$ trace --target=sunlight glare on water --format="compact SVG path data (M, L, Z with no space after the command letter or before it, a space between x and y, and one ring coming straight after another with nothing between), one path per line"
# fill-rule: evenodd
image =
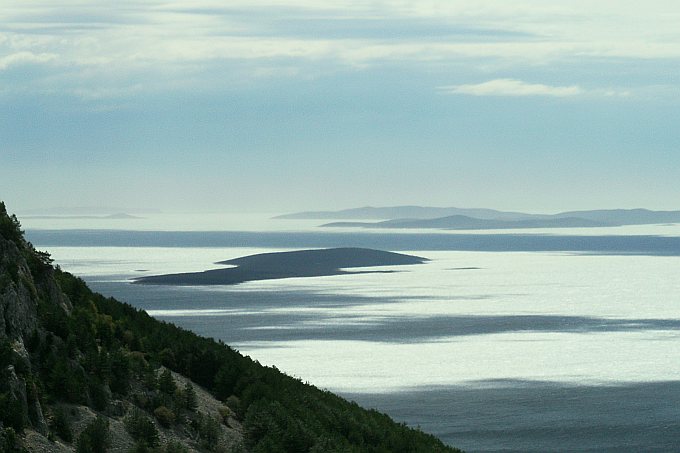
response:
M200 330L218 318L247 319L253 322L241 329L256 338L230 342L243 353L322 387L345 392L384 392L441 385L478 385L481 380L514 379L593 384L680 379L680 304L680 282L676 277L679 257L582 255L543 253L512 253L412 251L431 260L422 265L347 270L395 271L391 273L372 273L250 282L235 286L198 287L191 290L205 299L221 293L225 300L210 307L209 298L193 310L191 306L169 308L159 301L147 309L153 315L182 325L190 320L192 330L219 337L220 330ZM51 251L57 261L67 269L101 283L113 275L123 290L130 285L122 280L144 274L202 270L215 267L215 261L266 251L262 249L158 248L56 248ZM239 297L254 294L268 294L274 304L242 306ZM276 306L276 300L288 294L299 298L294 305ZM332 295L342 302L331 304L316 303L323 295ZM270 337L283 331L296 332L296 338ZM134 287L136 291L154 291L154 287Z

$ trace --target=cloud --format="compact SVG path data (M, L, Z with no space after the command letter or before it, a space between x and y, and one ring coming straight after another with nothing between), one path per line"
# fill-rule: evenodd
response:
M541 84L534 84L512 79L497 79L477 84L467 84L441 87L440 91L450 94L459 94L479 96L511 96L515 97L526 96L539 96L568 97L580 95L584 93L583 89L576 85L566 86L553 86Z
M56 55L49 53L41 53L37 54L26 51L22 51L7 55L7 56L0 57L0 70L4 70L12 66L23 64L39 63L44 63L57 59Z
M516 68L536 70L526 77L540 81L542 68L562 66L572 71L589 71L596 63L610 68L624 60L650 78L632 85L654 82L660 73L669 74L680 59L680 36L676 16L660 13L672 8L672 3L616 8L621 0L547 2L540 0L479 0L475 2L454 2L439 0L376 0L368 3L361 0L343 0L321 3L310 0L231 0L227 5L221 0L183 0L142 2L105 0L93 3L86 0L38 0L34 2L16 2L0 9L0 71L16 65L49 64L45 71L27 71L26 77L12 79L14 92L20 87L35 92L101 93L101 97L120 97L121 93L184 87L191 90L218 90L278 78L311 78L388 66L434 74L456 73L491 80L482 84L443 87L444 93L507 96L625 96L619 92L601 93L574 86L549 86L498 78ZM597 77L616 71L598 70L591 78L581 77L585 85L598 85ZM659 69L659 62L673 67Z

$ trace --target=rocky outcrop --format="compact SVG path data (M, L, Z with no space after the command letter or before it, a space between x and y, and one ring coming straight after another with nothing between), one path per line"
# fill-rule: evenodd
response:
M26 424L28 420L27 416L28 412L28 406L26 389L26 385L25 381L17 376L14 366L11 365L6 368L5 374L8 400L12 402L11 407L16 413L18 418L21 418L22 423Z
M13 340L19 339L33 331L37 326L37 292L29 269L25 259L14 242L0 239L0 337L5 336Z

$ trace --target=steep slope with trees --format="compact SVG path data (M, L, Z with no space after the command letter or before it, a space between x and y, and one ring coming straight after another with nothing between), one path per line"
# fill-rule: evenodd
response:
M163 452L172 453L196 451L291 452L458 452L432 436L397 423L375 410L366 410L327 391L323 391L245 357L221 342L201 337L173 325L158 321L134 307L92 292L81 279L52 266L50 255L36 250L24 238L17 218L7 214L4 204L0 202L0 452L46 451L63 452Z

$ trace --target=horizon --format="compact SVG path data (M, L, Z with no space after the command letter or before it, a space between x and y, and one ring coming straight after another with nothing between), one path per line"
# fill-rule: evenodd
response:
M140 207L136 208L130 208L106 206L48 206L35 208L9 209L11 213L28 218L43 217L49 218L53 216L57 218L61 215L65 218L87 215L95 216L128 215L143 217L168 214L172 215L189 214L233 214L256 215L270 215L279 216L306 213L322 213L341 212L362 209L418 208L435 209L479 209L510 213L543 215L560 214L572 212L603 211L640 211L663 212L680 212L680 208L676 209L651 209L639 206L630 208L608 207L589 209L565 209L545 211L533 211L513 209L501 209L483 206L459 206L399 204L382 206L370 205L343 207L335 209L305 209L294 211L235 210L181 209L172 210Z
M161 210L280 213L371 205L487 206L498 210L536 212L620 208L677 209L679 153L680 47L677 4L668 0L635 2L566 0L557 4L534 0L519 0L510 5L503 0L406 2L341 0L323 4L302 0L236 1L227 6L215 1L87 2L76 0L21 2L12 0L0 10L0 192L16 211L63 206L120 206Z

